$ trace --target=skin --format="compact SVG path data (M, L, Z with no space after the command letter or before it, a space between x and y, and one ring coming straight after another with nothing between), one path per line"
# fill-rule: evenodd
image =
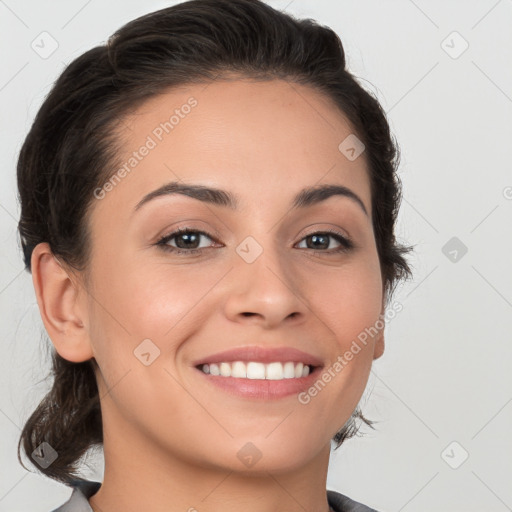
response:
M193 368L193 360L225 350L250 345L294 347L318 356L328 369L362 331L375 323L384 312L382 278L371 219L371 196L365 154L350 162L337 147L354 130L330 100L314 89L280 80L256 82L241 78L174 89L149 100L126 118L120 131L120 161L124 162L168 116L193 96L199 104L118 184L100 200L95 200L88 223L93 240L88 282L56 259L46 243L37 246L32 257L33 279L42 319L58 354L73 362L95 358L104 429L105 477L101 488L89 501L95 512L150 510L154 512L198 510L216 512L328 511L326 484L331 438L350 416L365 389L373 360L381 356L384 349L383 329L307 404L300 404L296 395L276 400L243 399L219 390ZM239 209L232 210L178 194L155 198L134 213L134 208L144 195L172 180L221 188L239 196ZM362 199L369 215L348 197L336 196L302 210L291 210L291 198L304 187L329 183L347 186ZM214 238L202 237L200 255L170 253L155 245L159 238L184 225L211 233ZM337 229L351 238L357 247L347 252L333 253L340 243L328 237L329 246L315 251L308 236L329 228ZM263 253L250 265L234 249L249 235L263 248ZM160 349L160 355L147 367L133 354L137 346L148 337ZM248 441L258 448L262 459L247 468L236 455Z

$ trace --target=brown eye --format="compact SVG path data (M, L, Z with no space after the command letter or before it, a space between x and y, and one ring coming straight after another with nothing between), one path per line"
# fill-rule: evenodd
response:
M202 231L189 229L190 228L181 228L161 238L156 244L163 249L167 251L181 253L196 253L212 246L211 244L201 247L199 245L204 238L212 240L214 239L207 233ZM171 241L175 241L176 246L170 244Z
M299 247L308 249L319 250L320 252L335 253L345 251L347 251L353 248L353 243L345 237L340 234L341 233L328 231L329 232L319 232L311 234L301 239L306 242L306 247ZM333 238L339 246L332 248L331 245L331 241ZM326 250L330 248L332 250Z

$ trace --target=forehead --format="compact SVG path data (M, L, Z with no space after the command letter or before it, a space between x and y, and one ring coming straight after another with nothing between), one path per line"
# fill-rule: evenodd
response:
M324 183L337 183L350 188L362 198L369 213L371 209L370 190L364 152L357 159L349 159L342 150L355 134L352 127L343 114L330 99L315 89L281 80L261 81L239 79L218 81L205 84L193 84L170 90L152 97L123 119L117 127L120 144L116 170L124 169L121 179L114 180L100 208L114 207L117 212L133 208L144 195L168 182L181 180L186 183L199 183L229 190L241 198L242 205L251 199L268 203L285 201L294 196L299 189Z

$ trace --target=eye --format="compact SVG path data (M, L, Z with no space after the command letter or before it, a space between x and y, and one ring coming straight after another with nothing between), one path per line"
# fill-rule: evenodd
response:
M342 252L346 252L354 248L353 242L337 231L327 230L329 231L318 232L310 234L303 238L301 242L306 240L306 248L312 249L318 251L329 254ZM330 239L335 239L338 245L332 250L327 251L330 245Z
M189 254L199 252L206 248L211 247L211 245L201 246L200 243L203 238L213 240L212 236L205 232L188 228L181 228L159 239L156 245L160 246L162 249L170 252L183 253ZM171 245L170 242L175 240L176 245Z
M215 238L210 235L206 232L189 228L180 228L158 240L155 245L159 246L163 250L178 254L191 254L200 253L205 249L213 247L212 243L201 246L201 241L207 239L216 242ZM339 232L331 230L327 230L310 234L303 238L299 245L306 241L306 247L299 247L313 250L320 253L327 254L336 254L342 252L347 252L355 247L353 242ZM332 239L338 244L335 248L330 248Z

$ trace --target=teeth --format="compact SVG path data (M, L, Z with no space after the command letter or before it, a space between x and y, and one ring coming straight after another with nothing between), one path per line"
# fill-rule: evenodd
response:
M246 366L243 362L237 361L232 364L231 371L231 376L237 378L246 378L247 376Z
M266 375L265 366L263 363L255 362L250 362L248 363L247 364L247 378L250 379L265 379L265 373Z
M291 362L274 362L266 364L259 362L247 362L238 361L234 362L226 362L207 364L202 365L202 372L216 376L266 380L277 380L306 377L310 372L310 366L301 362L297 363Z
M220 375L226 377L230 377L231 375L231 366L229 363L223 362L220 365Z
M268 380L278 380L283 379L283 372L284 374L283 365L279 362L274 362L267 365L266 364L265 373L265 378Z
M295 376L295 366L293 362L286 362L283 367L283 370L284 378L294 378Z

